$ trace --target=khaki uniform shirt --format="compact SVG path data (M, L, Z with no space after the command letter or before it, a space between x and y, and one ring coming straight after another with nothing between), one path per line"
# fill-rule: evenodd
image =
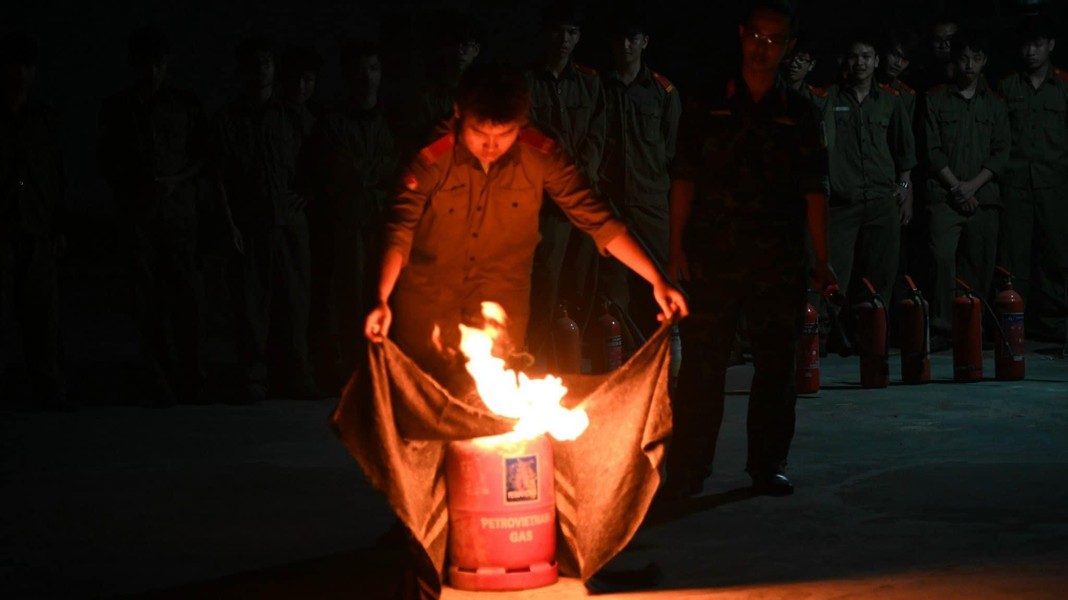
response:
M636 78L627 86L615 71L604 73L603 80L607 102L607 138L600 173L601 188L618 207L633 206L655 206L666 207L670 180L668 168L675 155L679 121L682 109L678 90L664 77L643 66Z
M569 62L558 78L545 67L535 67L525 73L531 92L530 121L541 130L554 135L567 155L575 161L592 185L596 185L598 172L604 147L607 123L604 93L600 78L595 70Z
M1001 181L1003 185L1015 188L1052 188L1068 183L1068 74L1058 69L1050 68L1048 75L1036 90L1026 74L1013 74L1001 80L998 85L998 92L1006 102L1012 137L1012 147L1008 164Z
M929 202L945 202L950 195L936 175L946 166L962 181L972 179L985 167L995 175L995 179L982 186L976 193L976 198L981 204L990 205L1001 204L997 178L1003 174L1008 161L1010 149L1010 133L1005 103L982 81L971 99L966 99L951 85L936 86L925 94L925 149L930 171L928 180Z
M114 191L118 207L135 222L143 222L159 216L170 222L180 222L191 227L195 213L196 194L193 181L186 181L167 198L162 198L155 177L175 175L204 160L208 135L206 118L199 102L191 93L163 86L147 103L135 89L125 90L105 100L100 113L100 139L99 158L102 171Z
M8 108L0 108L0 236L9 234L17 228L35 236L49 236L60 232L64 205L65 177L58 133L58 118L51 109L32 101L25 104L13 115Z
M529 289L533 255L540 237L538 216L544 193L549 195L579 229L592 236L602 252L606 244L625 231L625 227L589 187L580 171L552 139L527 127L513 146L484 172L477 159L456 139L458 132L448 134L422 150L407 167L398 190L390 200L387 211L385 247L400 252L405 264L397 284L397 292L417 290L423 297L461 296L485 299L494 297L496 292L526 294Z
M851 88L836 86L830 88L825 123L828 141L830 170L830 188L832 199L847 202L891 197L896 189L899 172L912 169L916 164L914 135L900 94L891 88L873 84L868 95L861 104Z
M310 183L323 192L333 217L348 220L355 218L362 226L380 229L385 199L396 165L396 150L392 134L382 113L378 109L364 110L350 107L329 113L318 121L307 144L303 163L307 165Z
M298 157L302 141L302 126L299 116L279 101L273 99L260 107L250 107L243 103L233 103L219 116L214 128L214 139L211 146L214 168L226 187L234 220L239 227L251 226L262 227L278 226L286 223L293 212L286 204L286 197L294 191Z

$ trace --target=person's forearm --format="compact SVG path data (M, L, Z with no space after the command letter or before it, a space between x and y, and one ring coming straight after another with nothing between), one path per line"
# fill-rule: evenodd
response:
M638 241L628 232L624 232L611 240L605 247L609 253L648 282L654 285L663 280L663 273L652 260Z
M691 212L695 186L692 181L675 179L671 183L669 198L669 248L676 249L681 247L686 224Z
M390 297L403 266L404 258L398 250L391 248L385 250L382 260L377 291L377 301L381 304L387 303Z
M948 166L941 169L937 174L938 178L947 189L952 189L959 185L960 181Z
M976 185L977 189L989 182L993 179L993 173L989 169L983 168L976 177L972 180Z
M818 263L826 264L828 257L828 243L827 239L828 221L828 199L826 194L820 193L811 193L805 195L806 201L807 224L812 243L814 255Z

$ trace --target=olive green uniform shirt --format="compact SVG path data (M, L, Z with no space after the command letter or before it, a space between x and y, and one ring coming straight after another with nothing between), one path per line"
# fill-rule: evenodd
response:
M1001 179L1003 185L1016 188L1052 188L1068 183L1068 73L1051 67L1046 77L1036 90L1027 74L1013 74L1001 80L998 85L998 91L1006 103L1012 136L1012 147L1007 167Z
M539 66L528 70L525 74L530 87L531 99L530 120L541 130L554 135L566 154L572 158L587 177L592 185L596 185L598 172L605 143L607 122L606 117L605 97L600 78L595 70L569 62L558 77L545 67Z
M1005 104L988 86L985 81L981 81L972 99L965 99L953 85L937 86L925 94L925 152L930 171L927 184L929 193L928 200L933 203L948 201L949 192L938 178L938 173L947 166L956 177L963 181L973 179L984 168L992 172L996 178L979 188L975 196L981 205L1000 205L1000 197L997 179L1005 172L1010 150L1010 132Z
M832 198L847 202L891 197L896 189L899 172L910 170L916 165L915 140L905 107L898 93L886 87L873 84L868 96L860 103L850 87L836 86L830 87L825 122L828 141L830 169L830 187Z
M600 173L601 188L617 206L666 206L670 180L668 168L675 155L679 121L682 109L678 90L666 79L644 66L630 85L624 83L616 71L604 73L603 80L607 102L607 138Z
M294 210L287 205L286 197L295 190L298 157L303 137L303 125L299 116L280 101L273 99L259 107L251 107L241 102L230 105L218 118L211 147L214 168L226 187L233 218L238 227L267 227L285 225Z

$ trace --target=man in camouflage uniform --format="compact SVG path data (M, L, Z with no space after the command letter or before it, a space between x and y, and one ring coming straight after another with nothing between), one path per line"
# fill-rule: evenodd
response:
M599 179L600 190L613 205L656 262L663 266L667 257L668 231L668 193L670 185L668 166L674 158L681 108L679 92L667 78L651 70L641 58L649 43L648 28L638 14L624 12L617 18L612 39L613 68L602 74L607 103L607 135ZM649 296L642 282L632 277L620 262L608 259L600 267L600 285L609 297L632 317L643 334L648 335L656 328L655 307L647 302Z
M362 320L373 305L374 277L370 271L377 265L387 186L391 183L396 162L394 141L379 104L378 95L382 72L378 49L369 43L354 40L342 48L341 63L349 89L347 102L319 120L304 150L304 162L310 170L309 181L317 188L316 200L309 209L313 215L313 331L330 389L336 389L351 372L358 352L367 346L362 336ZM333 341L335 327L338 342Z
M1039 338L1061 340L1065 338L1065 318L1044 296L1049 294L1060 300L1068 300L1065 278L1068 273L1068 120L1068 73L1054 67L1049 60L1055 43L1048 21L1036 17L1022 24L1019 37L1022 70L999 81L998 90L1006 102L1011 127L1012 145L1008 166L1000 179L1003 208L1000 225L998 261L1019 276L1019 291L1029 305L1029 335ZM1039 266L1037 272L1032 272L1032 264Z
M63 214L65 191L65 176L61 157L57 115L49 108L29 98L38 62L36 42L21 34L11 34L0 40L0 156L0 332L8 333L16 317L20 320L24 354L33 388L33 406L42 409L68 409L77 406L66 396L61 367L56 259L63 249ZM0 376L6 366L5 357L0 353ZM3 404L11 406L9 397Z
M849 70L849 81L844 85L830 87L825 124L827 130L830 172L830 214L829 243L830 261L844 290L849 290L851 280L858 289L861 277L867 277L884 300L889 300L898 264L901 225L911 222L912 211L911 170L916 165L914 137L906 110L898 92L891 87L877 84L873 77L880 60L873 41L863 36L857 36L848 44L844 62Z
M668 459L668 493L686 495L698 493L712 466L723 410L725 377L731 345L740 317L747 320L755 369L749 401L747 466L756 492L784 496L794 489L784 470L794 430L796 394L794 386L795 349L804 310L807 277L804 247L806 230L811 237L819 288L831 280L827 267L827 158L817 108L777 77L780 62L791 46L792 17L782 6L770 5L754 9L739 29L742 51L741 74L706 101L687 110L672 175L669 276L687 279L694 313L680 325L684 355L673 405L674 433Z
M450 387L456 374L463 375L462 358L456 352L460 336L458 324L481 320L481 302L490 301L500 304L507 313L506 331L513 350L522 350L529 313L531 265L538 240L538 214L546 192L580 230L594 237L600 251L610 253L651 281L657 301L666 315L687 314L683 294L670 284L605 203L596 196L577 167L554 140L525 125L530 105L529 90L523 76L504 67L474 67L464 75L457 92L456 120L450 132L429 145L406 167L400 187L389 203L377 304L365 321L365 335L374 342L391 333L398 344L420 367Z
M116 208L130 237L128 252L133 267L136 315L141 337L141 350L154 383L154 403L167 406L175 402L174 387L187 400L198 399L203 377L201 349L203 295L201 275L196 261L198 180L206 147L206 121L201 105L191 93L170 87L165 81L170 54L165 34L152 26L135 30L129 38L129 56L135 79L134 85L105 100L100 113L100 166L114 193ZM177 351L176 369L171 369L171 342Z
M996 178L1003 173L1009 157L1010 131L1004 102L988 86L982 72L986 64L986 43L974 33L965 31L954 38L955 83L934 87L925 94L925 154L929 169L928 189L929 235L934 285L930 291L932 334L947 336L951 335L952 309L956 277L963 279L984 298L988 297L994 271L1001 200Z
M580 38L584 15L573 3L557 2L543 11L543 55L539 63L525 72L531 95L530 122L541 130L554 136L564 151L575 163L594 189L605 139L605 101L600 79L595 70L572 62L571 56ZM572 235L572 224L554 202L544 202L540 219L541 241L535 253L532 276L531 314L528 337L530 351L540 357L546 348L555 308L560 300L577 300L576 295L582 291L582 283L576 276L577 264L590 265L597 253L588 236ZM572 237L575 243L567 275L562 270Z
M297 159L302 141L301 119L274 94L274 54L268 41L252 37L238 45L237 60L246 87L242 96L225 109L216 122L212 146L214 167L239 255L234 266L233 294L237 310L236 334L240 359L244 365L246 389L241 401L256 402L267 395L268 360L278 367L272 370L274 392L299 397L317 396L307 355L310 262L307 225L304 213L305 197L295 189Z

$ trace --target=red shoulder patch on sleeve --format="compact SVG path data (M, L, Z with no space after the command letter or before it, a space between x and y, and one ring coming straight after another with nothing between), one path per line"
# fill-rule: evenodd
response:
M455 143L454 134L450 133L439 138L424 148L419 152L419 156L428 164L434 163L446 153L452 149Z
M652 72L652 77L664 88L666 92L671 93L674 89L673 85L667 78L660 74L656 72Z
M814 95L821 98L825 98L829 96L829 92L824 89L811 84L807 84L809 91Z
M594 68L584 65L577 63L573 63L574 69L582 73L595 76L598 75L598 71Z
M886 92L896 96L900 96L900 92L891 86L884 83L879 83L879 88Z
M543 153L549 153L553 151L556 145L555 140L531 127L524 127L519 134L519 141L524 144L533 148Z
M916 91L911 87L904 82L899 79L897 82L901 89L903 91L911 95L916 95Z
M1055 75L1064 82L1068 83L1068 73L1056 67L1054 70Z

